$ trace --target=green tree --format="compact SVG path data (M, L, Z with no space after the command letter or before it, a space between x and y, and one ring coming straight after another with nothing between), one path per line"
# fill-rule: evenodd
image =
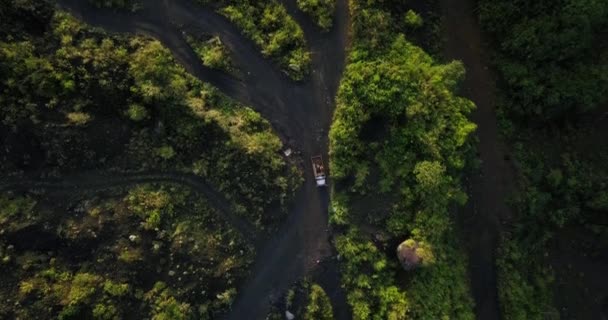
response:
M310 287L310 291L308 299L308 304L306 307L303 319L308 320L330 320L334 319L333 314L333 309L329 298L325 292L322 287L317 284L312 284Z

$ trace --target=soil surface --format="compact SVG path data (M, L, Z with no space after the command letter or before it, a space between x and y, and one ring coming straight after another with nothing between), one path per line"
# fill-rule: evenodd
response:
M515 170L500 139L495 107L496 102L494 77L489 67L488 58L484 53L482 35L477 20L474 0L441 0L446 41L444 54L447 58L461 60L465 65L467 72L463 88L463 94L477 105L477 109L472 114L472 120L477 124L478 150L481 162L480 173L472 175L468 182L470 194L469 208L462 218L464 231L470 257L470 275L477 319L500 319L497 290L495 259L495 252L499 237L500 221L512 215L506 201L507 197L514 191Z
M293 283L319 267L320 263L334 255L334 250L331 244L327 215L329 200L327 190L317 188L313 179L310 160L311 155L322 154L327 162L328 134L334 108L334 100L345 63L348 40L349 12L347 0L337 0L334 28L325 34L303 13L298 11L295 0L282 0L288 11L301 26L305 33L308 47L312 53L312 73L304 82L293 82L269 60L262 56L255 44L243 36L238 28L210 8L200 6L185 0L145 0L143 9L135 13L98 9L91 6L88 1L76 0L58 0L60 7L66 9L85 22L112 32L143 34L157 39L170 49L177 61L196 77L215 86L230 97L253 108L270 121L285 145L298 151L303 157L303 169L307 178L305 184L298 190L290 209L290 214L284 225L259 248L251 279L242 287L227 319L257 319L265 316L273 299L277 298ZM232 59L245 76L238 79L220 71L205 67L184 38L182 31L191 27L219 37L230 50ZM349 313L335 263L326 263L320 276L320 281L331 297L337 319L349 318ZM206 191L207 186L191 185L196 189Z

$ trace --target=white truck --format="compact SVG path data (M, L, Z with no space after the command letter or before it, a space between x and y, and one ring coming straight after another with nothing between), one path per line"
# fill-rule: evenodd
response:
M325 170L322 157L321 155L319 155L311 157L312 162L313 172L316 182L316 186L321 187L328 185L326 183L326 177Z

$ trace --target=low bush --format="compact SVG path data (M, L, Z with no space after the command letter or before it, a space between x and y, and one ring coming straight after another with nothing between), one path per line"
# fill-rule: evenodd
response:
M330 29L332 25L333 21L333 16L335 9L335 0L297 0L297 4L300 9L311 16L317 25L326 31Z

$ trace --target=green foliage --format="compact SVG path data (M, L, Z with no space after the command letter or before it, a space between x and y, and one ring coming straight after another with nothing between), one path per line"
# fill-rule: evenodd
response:
M526 319L546 319L546 315L555 311L552 306L553 295L551 285L553 281L552 272L544 267L542 261L539 261L539 254L531 252L513 239L503 238L497 254L498 283L499 283L498 289L501 311L505 319L523 320Z
M352 1L354 40L347 67L338 92L337 107L330 133L330 167L337 186L332 197L330 222L350 227L350 231L336 238L336 247L343 261L343 281L355 319L473 319L472 304L467 281L466 260L455 239L449 210L453 205L466 203L466 195L460 188L459 177L471 148L468 138L477 127L466 118L474 107L473 103L453 94L464 75L462 63L438 64L427 54L394 31L395 20L380 1ZM396 255L386 256L386 246L396 238L409 238L421 245L419 254L426 259L426 267L411 272L411 280L406 286L398 274L405 272L398 264ZM357 199L369 193L365 200Z
M323 289L323 288L316 284L311 284L310 291L308 299L308 304L306 307L303 317L304 320L334 320L333 311L330 299L329 298Z
M537 1L533 3L523 0L482 0L480 4L480 20L482 25L497 42L497 50L496 65L505 83L505 94L509 97L505 108L508 113L530 119L548 120L567 117L594 108L608 98L605 91L596 89L608 85L608 62L602 57L607 52L601 39L608 29L608 3L604 1L586 0L560 0L547 2Z
M131 89L141 96L145 102L150 103L166 102L173 103L177 103L182 99L187 96L189 89L189 82L191 76L186 73L183 68L175 63L168 49L164 48L160 42L156 41L143 41L140 39L135 39L131 41L131 46L137 46L138 50L133 54L130 63L130 74L134 77L135 86Z
M222 44L221 39L217 36L204 40L195 37L190 35L186 35L186 39L200 58L205 66L221 70L232 73L236 71L235 67L232 62L229 55L228 49Z
M69 292L67 298L67 305L73 305L88 302L90 302L90 298L95 294L101 281L100 277L96 275L87 273L77 273L73 278Z
M354 228L347 234L336 238L336 248L346 262L342 269L342 280L347 290L347 299L353 310L353 319L361 320L366 319L406 319L409 308L409 303L403 290L396 286L394 277L398 267L393 260L387 260L383 253L370 241L366 241Z
M75 212L54 216L48 221L49 230L58 230L55 236L62 241L84 242L91 241L90 234L94 232L104 235L106 246L92 247L90 253L97 261L83 261L81 271L73 272L68 269L73 251L58 247L57 252L50 261L47 255L34 252L7 251L0 243L0 256L7 252L16 257L8 266L24 271L7 275L19 285L0 288L0 298L18 297L19 307L9 307L9 312L17 312L20 318L29 318L35 313L44 318L81 319L118 319L129 318L133 315L147 314L156 319L192 318L194 310L199 310L200 318L215 318L228 309L236 296L235 283L242 280L253 260L253 247L234 229L230 228L220 215L212 210L198 195L188 195L185 188L164 186L156 187L146 185L132 188L130 194L142 202L137 209L167 208L166 201L172 201L174 215L163 216L163 223L156 234L140 230L141 219L131 213L129 196L119 196L115 199L104 201L97 199L86 198L76 201L100 210L96 217L84 216L80 222ZM157 274L158 268L171 277L169 285L159 285L151 289L146 284L150 274ZM68 228L73 231L73 238L67 239L64 234ZM165 256L171 256L170 261L164 260ZM193 297L192 292L203 292ZM68 207L78 207L71 202Z
M337 225L347 225L350 219L348 208L348 198L345 193L334 192L332 195L332 199L329 210L330 211L329 220L332 224Z
M36 201L30 198L26 197L11 197L1 194L0 195L0 225L8 224L20 218L26 218L33 213L33 210L36 204Z
M119 313L116 307L112 305L107 305L100 303L101 304L96 304L93 309L92 314L95 319L104 320L116 320L120 319Z
M149 302L152 306L150 314L152 320L184 320L193 318L193 314L190 305L177 301L165 283L161 282L157 282L151 290L145 294L145 300Z
M117 283L107 280L106 280L103 285L103 290L110 295L116 297L121 297L128 293L129 291L129 285L126 283Z
M512 219L513 228L504 234L497 259L500 306L506 319L544 319L549 314L559 313L553 305L553 276L548 267L551 243L560 230L565 230L574 225L589 231L594 230L606 210L601 200L606 189L605 148L598 142L590 152L578 149L588 141L594 141L594 134L586 134L588 124L580 125L575 129L569 127L580 115L603 104L608 97L605 91L596 89L608 85L605 34L608 29L608 2L589 0L524 1L484 0L480 3L480 22L496 43L495 64L502 79L500 111L504 118L505 132L513 143L516 159L521 171L520 182L521 187L514 201L514 208L517 213ZM531 121L541 121L545 128L532 128ZM593 232L588 232L588 236L597 239Z
M283 147L267 121L251 109L234 102L209 85L202 83L187 73L160 43L146 38L109 35L97 28L90 28L48 2L20 0L0 2L0 133L8 151L0 151L0 171L12 176L15 171L27 177L30 169L54 176L87 170L136 171L157 170L196 172L222 191L239 213L263 227L279 218L265 215L269 207L285 203L299 182L299 173L283 161L278 151ZM58 203L36 195L0 194L0 255L2 266L8 270L0 290L0 318L121 319L139 317L173 319L197 311L201 318L217 318L228 309L236 294L235 284L242 280L253 259L253 247L197 194L193 196L184 188L167 185L159 186L142 185L125 192L120 188L104 190L98 197L89 197L78 191ZM7 239L27 239L31 233L40 237L41 246L56 245L51 254L44 250L7 246ZM157 274L161 277L172 277L165 290L150 290L149 283Z
M108 105L121 105L129 90L128 83L119 77L126 71L127 58L127 49L110 39L99 41L89 38L83 40L84 26L66 13L56 13L52 21L53 30L45 35L55 44L60 44L60 48L49 46L39 46L39 42L29 39L17 42L0 42L0 82L3 86L0 102L4 107L0 110L0 117L4 124L13 126L25 120L29 120L37 123L43 120L44 111L51 109L64 110L66 114L83 115L88 111L102 108ZM82 122L83 117L76 117L77 122Z
M149 115L147 109L143 106L139 104L130 104L128 108L127 113L128 117L132 120L138 122L143 120L149 117Z
M211 86L198 81L177 64L168 50L158 42L139 37L128 39L104 34L98 29L90 29L68 14L56 11L44 37L29 34L24 41L0 41L0 105L0 119L5 125L27 132L33 126L32 137L25 135L30 143L46 146L41 151L46 157L26 155L43 159L54 170L96 169L114 167L135 170L156 169L193 171L205 177L229 196L241 213L261 225L279 218L263 216L270 205L285 203L299 181L298 172L289 167L279 154L282 144L273 132L270 124L257 113L228 99ZM0 168L8 172L22 169L23 158L0 163ZM65 114L70 114L75 124L86 124L86 130L67 130ZM138 122L130 132L114 133L110 130L125 130L123 117ZM114 124L111 129L105 126L109 118ZM232 179L237 171L241 173L238 180ZM156 124L155 130L145 125ZM29 150L38 151L35 145ZM173 148L173 153L166 146Z
M91 314L95 319L120 319L122 313L114 304L113 297L125 296L126 292L121 291L127 284L117 284L97 274L86 272L72 273L51 268L43 270L32 277L21 281L19 287L19 292L21 303L28 308L21 309L17 314L23 317L33 316L30 311L35 313L38 308L38 316L55 311L58 319L76 319L89 318ZM112 287L111 291L117 291L120 295L106 295L108 287ZM94 306L90 311L87 306Z
M404 23L408 26L415 29L416 28L420 28L423 24L423 20L421 16L412 10L408 10L405 15L404 18Z
M131 190L125 200L129 209L139 216L144 220L144 227L147 229L154 229L160 227L166 217L172 217L175 212L174 207L183 203L186 195L178 194L171 194L161 188L160 190L155 190L152 186L148 185L146 186L140 186Z
M513 220L513 228L503 235L497 258L498 284L500 303L503 313L510 319L544 319L547 314L559 313L553 305L554 277L546 257L551 252L552 242L559 234L561 230L567 230L570 226L582 227L590 241L595 243L597 250L606 250L601 240L603 233L595 234L593 230L603 222L607 207L597 206L608 188L605 182L608 172L605 166L607 151L605 147L594 147L594 153L586 155L577 150L581 142L591 138L584 130L565 129L561 132L521 128L515 138L521 142L515 144L516 161L521 164L521 189L513 200L514 208L518 214ZM583 255L593 255L593 249L586 253L586 248L581 248ZM531 135L537 142L528 142Z
M234 0L222 4L229 4L220 8L220 12L238 26L246 36L250 38L261 48L263 55L273 58L294 80L301 80L309 73L311 58L307 50L303 32L299 25L294 21L283 6L274 0L269 1Z
M335 9L335 0L297 0L297 4L300 9L310 15L314 20L317 25L326 31L330 29L332 25L333 21L333 16Z
M69 122L74 125L79 126L85 125L85 124L91 120L91 116L89 114L80 112L71 112L66 115L66 116Z
M170 160L171 159L175 156L175 152L173 148L172 147L168 145L163 145L165 146L162 146L156 150L158 155L159 156L164 159L166 160Z
M131 90L141 94L150 104L163 106L160 110L174 153L170 163L181 163L197 174L204 176L232 198L253 221L260 225L266 224L279 217L264 217L265 207L277 202L283 203L295 188L298 181L297 173L292 171L285 175L286 162L278 154L283 145L272 131L270 124L255 111L236 104L218 93L216 88L200 83L174 62L168 50L164 48L157 42L144 43L140 40L132 40L132 45L137 44L139 49L133 54L137 57L131 62L131 70L135 78L135 85ZM145 147L138 147L138 157L143 161L149 161L151 151L157 155L159 150L167 151L164 144L150 150L150 143L138 139L137 143L143 143ZM239 178L233 179L236 171L243 173ZM163 153L166 157L172 153Z
M451 168L462 168L465 160L455 152L464 146L468 136L475 129L475 125L469 122L465 115L473 109L473 105L470 101L453 95L451 91L464 71L461 64L433 65L433 60L420 49L405 41L403 37L397 37L388 55L376 60L352 62L347 68L338 97L338 106L330 135L331 155L336 160L332 164L332 174L340 179L354 173L351 164L358 163L357 159L362 157L364 153L372 153L362 141L361 132L366 122L375 117L386 118L387 125L394 126L400 121L407 119L408 126L389 128L384 144L378 151L377 161L383 174L383 185L391 186L404 177L411 174L416 153L421 158L434 158L441 159Z
M460 250L453 239L453 235L449 235L441 248L433 248L441 254L436 256L434 262L426 267L417 270L408 289L408 294L411 307L409 316L414 319L432 320L437 319L453 319L474 320L475 316L472 309L473 303L468 282L467 257Z
M120 251L120 253L118 256L118 260L128 264L132 264L143 260L141 250L140 250L133 248L129 248L127 247Z

